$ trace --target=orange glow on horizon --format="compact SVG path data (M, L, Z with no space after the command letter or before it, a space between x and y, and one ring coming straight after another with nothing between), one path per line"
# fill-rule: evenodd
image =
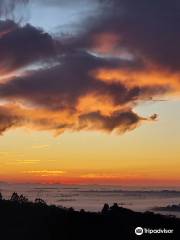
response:
M179 186L180 182L180 178L170 178L166 179L162 178L143 178L145 177L133 178L129 179L125 178L106 177L102 178L97 177L91 178L71 177L64 178L54 177L46 177L40 177L26 178L28 177L23 178L19 178L16 176L9 176L11 177L0 179L3 181L1 182L18 183L24 183L29 184L33 183L42 184L61 184L74 185L78 184L83 185L90 185L94 184L101 185L110 185L131 186Z
M93 184L108 185L113 185L136 186L178 186L180 183L180 178L177 171L173 173L163 173L157 172L151 173L147 173L146 170L140 171L139 174L137 169L133 171L138 173L134 174L129 171L121 170L115 172L113 171L102 171L100 172L91 170L91 174L88 170L76 170L71 171L67 170L50 170L44 169L42 170L30 170L21 172L18 174L12 172L9 174L2 174L0 180L1 181L16 183L26 183L55 184L81 184L81 185L85 184L89 185Z

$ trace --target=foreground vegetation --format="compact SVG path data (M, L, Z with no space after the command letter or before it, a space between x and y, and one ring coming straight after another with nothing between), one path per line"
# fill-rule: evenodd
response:
M20 197L17 193L13 193L12 197L8 200L3 200L2 194L0 197L0 239L5 240L13 239L14 240L57 240L69 240L73 239L82 240L102 240L106 239L113 240L128 240L139 239L143 236L136 236L134 232L135 228L139 226L147 228L167 228L176 230L172 236L162 236L162 239L180 239L180 219L155 214L151 212L141 213L136 212L120 207L116 204L110 207L106 203L101 212L95 213L82 211L76 211L72 208L68 209L54 206L49 206L41 199L37 199L33 202L28 201L28 199L22 195ZM156 239L154 235L150 236L142 239ZM157 239L161 239L159 234Z

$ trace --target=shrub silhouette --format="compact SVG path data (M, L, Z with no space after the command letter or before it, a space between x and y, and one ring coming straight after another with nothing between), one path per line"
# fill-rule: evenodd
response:
M0 193L0 202L3 198L1 192Z
M36 198L35 201L36 204L43 205L47 205L45 201L44 200L40 198Z

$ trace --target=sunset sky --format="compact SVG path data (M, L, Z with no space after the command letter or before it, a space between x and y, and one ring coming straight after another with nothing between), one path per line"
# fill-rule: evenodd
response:
M180 33L179 29L180 17L180 2L176 0L159 0L155 1L143 0L75 0L0 0L0 7L0 181L29 183L33 182L50 183L112 184L133 185L180 185Z

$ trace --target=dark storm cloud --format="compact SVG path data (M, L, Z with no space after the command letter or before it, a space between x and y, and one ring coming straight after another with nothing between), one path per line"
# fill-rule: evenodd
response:
M55 117L51 118L46 112L40 116L33 110L28 111L18 107L17 105L12 105L8 106L0 106L0 134L1 134L8 130L12 128L23 127L29 127L38 130L47 130L55 132L55 134L60 134L66 131L96 130L102 130L100 131L110 132L114 131L119 134L123 133L127 131L135 129L143 121L155 120L153 116L149 118L144 118L140 117L130 109L125 109L127 110L121 112L117 111L113 112L112 114L108 116L103 114L99 112L90 112L86 114L80 114L76 116L75 120L68 122L69 119L64 120L60 119L57 120ZM51 114L53 115L53 111Z
M132 129L136 128L140 121L142 120L144 120L135 113L130 110L129 111L119 112L115 112L110 116L105 116L103 115L99 112L93 112L86 114L80 116L80 128L85 128L93 130L97 130L99 129L104 130L108 132L110 132L116 129L116 131L120 133Z
M17 70L17 69L39 61L44 61L50 58L55 56L55 44L51 36L40 29L38 29L28 24L24 26L20 26L12 21L7 20L5 21L0 21L0 63L1 71L6 71Z
M18 77L5 83L0 84L0 97L7 99L23 99L37 105L45 106L51 109L61 109L65 108L71 110L76 109L76 106L80 97L93 93L97 95L110 97L114 105L121 105L140 99L146 99L150 95L152 96L167 90L166 88L144 87L127 87L121 83L107 83L95 79L91 73L93 71L101 67L105 67L106 69L114 67L121 67L121 65L130 69L131 64L127 61L127 62L119 60L104 59L84 52L75 52L61 58L60 64L54 67L47 69L32 71L24 77Z
M180 48L179 44L180 40L180 33L179 29L180 21L180 1L176 0L169 1L167 0L158 0L154 1L144 0L140 0L136 1L132 0L111 0L107 1L103 1L106 5L104 15L100 15L99 19L94 21L91 19L87 24L90 28L85 31L81 38L76 40L74 43L77 47L90 47L94 44L93 37L105 33L114 34L119 36L119 43L114 47L126 49L135 55L144 59L163 68L167 68L169 70L175 70L179 71L180 67Z
M89 48L94 44L93 37L102 33L111 33L119 35L120 39L117 47L126 49L136 55L151 62L172 70L179 70L180 60L180 46L179 48L180 36L179 28L180 20L180 2L176 0L169 1L165 0L150 1L148 0L140 0L136 1L130 0L110 0L108 1L97 1L104 10L103 15L102 13L94 19L90 18L86 21L86 26L82 25L84 33L76 38L71 42L67 41L68 47L72 44L72 47L81 49L85 47ZM49 1L45 0L45 5L52 4L60 5L68 1ZM3 2L13 2L11 9L19 1L4 1L0 4L3 6ZM69 0L68 5L73 3ZM80 4L81 0L76 3Z
M0 107L0 133L12 127L23 126L30 126L39 130L54 130L59 133L69 130L75 131L84 130L103 130L107 132L115 131L120 133L136 128L142 121L155 121L157 117L156 113L148 118L139 117L132 109L141 101L151 100L157 96L162 96L172 90L170 84L176 87L179 80L177 76L172 79L160 74L170 70L172 74L179 70L180 64L179 44L180 36L178 29L180 18L180 2L174 1L159 0L155 1L140 0L136 1L130 0L99 1L102 5L101 13L93 19L89 18L82 25L82 30L77 35L62 37L55 39L48 34L28 24L23 26L8 20L0 22L0 73L14 71L40 61L55 60L56 65L37 70L25 71L21 76L9 77L8 81L0 83L0 100L5 100L4 107ZM47 4L64 4L64 1L47 2ZM14 100L18 106L8 107L6 103L11 104ZM98 71L104 71L104 75L98 76ZM96 102L91 103L92 95Z
M5 108L0 117L1 121L1 133L10 128L20 126L27 126L39 130L47 130L54 131L58 134L66 131L95 130L102 130L108 132L115 131L119 133L134 129L143 121L148 120L155 120L155 117L146 119L139 116L130 109L124 107L128 104L132 106L134 101L142 99L146 99L149 95L153 96L159 92L164 90L157 88L134 87L130 88L121 83L108 83L96 80L90 72L102 66L108 68L116 67L135 68L128 62L115 59L106 59L83 52L75 52L62 57L60 63L56 66L47 69L32 71L21 77L17 77L12 79L7 82L0 84L0 98L8 101L25 103L25 109L16 106L9 108ZM87 109L82 112L78 106L80 98L90 95L99 96L106 96L109 100L111 110L108 115L101 112L106 103L100 102L96 112L92 112ZM120 108L124 108L119 111L113 111L114 106ZM60 113L66 111L66 117L62 117ZM30 110L25 110L27 104L31 106ZM40 115L38 115L38 110Z
M14 22L10 20L6 20L8 21L0 21L0 35L1 37L9 32L13 31L14 29L18 28L18 25Z

